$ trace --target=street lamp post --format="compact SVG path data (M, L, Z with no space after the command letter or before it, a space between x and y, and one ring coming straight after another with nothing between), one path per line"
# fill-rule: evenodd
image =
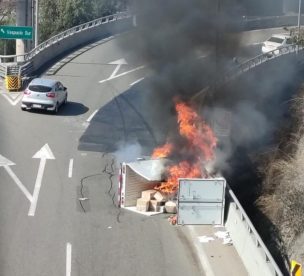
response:
M299 0L299 4L298 17L298 40L300 37L300 33L301 19L301 0Z
M38 45L38 10L39 6L38 4L38 0L35 0L35 49Z

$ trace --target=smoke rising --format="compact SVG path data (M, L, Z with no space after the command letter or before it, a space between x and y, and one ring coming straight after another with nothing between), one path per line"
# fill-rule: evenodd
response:
M125 162L133 162L137 160L137 158L141 156L142 154L142 148L140 144L136 142L133 142L133 143L126 145L122 143L119 145L117 151L116 151L112 154L115 156L117 164L119 164Z
M238 0L169 0L165 1L157 0L139 0L134 2L133 8L137 16L137 26L135 31L123 45L124 49L131 50L134 59L140 60L149 66L154 72L146 82L146 89L150 90L149 97L146 102L146 109L149 113L154 126L162 133L163 140L158 140L159 144L163 144L169 135L173 141L177 136L176 114L173 104L173 99L176 95L183 100L188 101L197 93L206 86L217 82L221 78L225 71L233 66L233 57L237 56L239 51L241 37L234 35L240 31L240 22L242 15L237 12L241 10ZM227 134L220 136L215 166L220 170L231 170L231 159L240 148L248 150L258 150L257 145L265 145L270 141L278 124L284 116L284 107L279 104L283 99L284 91L293 78L295 72L289 60L277 66L270 62L267 68L253 76L249 74L241 80L241 84L234 82L217 90L211 91L211 95L203 95L194 103L201 107L202 114L209 124L215 121L220 109L225 111L230 117L225 130Z
M147 89L151 90L150 97L147 101L147 108L153 121L163 133L173 136L176 129L176 118L172 98L177 95L183 100L187 100L212 81L214 81L236 54L240 43L234 34L240 29L239 20L241 16L237 14L239 5L237 0L221 0L217 1L209 0L174 0L160 1L139 0L133 2L133 9L137 16L137 26L135 31L123 45L124 49L131 50L134 59L140 60L154 70L154 74L147 80Z

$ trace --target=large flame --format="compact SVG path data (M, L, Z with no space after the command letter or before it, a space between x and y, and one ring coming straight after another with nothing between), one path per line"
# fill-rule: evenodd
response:
M186 138L188 142L190 147L198 148L199 152L198 155L202 156L204 161L209 161L213 159L214 153L214 149L216 146L217 140L212 130L198 115L190 106L183 102L177 102L175 107L177 112L178 118L179 127L180 135Z
M212 130L190 105L180 101L176 101L175 107L177 114L177 119L179 126L179 134L185 139L186 143L187 156L188 156L187 160L183 160L177 164L172 165L167 167L167 181L160 184L160 185L155 188L166 193L174 193L178 187L178 178L193 178L208 177L205 168L203 167L206 162L211 161L214 157L214 150L217 144L217 140ZM174 153L180 153L181 149L176 147L171 143L168 142L164 145L153 150L152 158L158 158L169 157Z

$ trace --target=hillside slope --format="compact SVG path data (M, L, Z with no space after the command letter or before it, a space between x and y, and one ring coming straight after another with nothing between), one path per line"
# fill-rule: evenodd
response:
M304 264L304 202L303 198L304 194L304 102L304 85L303 83L296 96L290 102L291 125L283 127L278 135L278 143L276 148L269 153L267 157L260 166L260 170L263 176L262 194L256 202L258 207L265 216L272 223L272 235L269 235L272 244L279 249L285 258L285 263L288 267L288 262L292 259Z

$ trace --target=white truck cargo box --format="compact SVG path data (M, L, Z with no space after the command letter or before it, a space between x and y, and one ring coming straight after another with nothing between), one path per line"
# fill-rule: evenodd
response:
M141 197L141 192L147 190L152 189L159 183L163 180L163 176L165 169L166 159L152 159L150 160L143 160L127 163L122 163L119 182L119 203L120 207L129 207L136 206L137 199Z

